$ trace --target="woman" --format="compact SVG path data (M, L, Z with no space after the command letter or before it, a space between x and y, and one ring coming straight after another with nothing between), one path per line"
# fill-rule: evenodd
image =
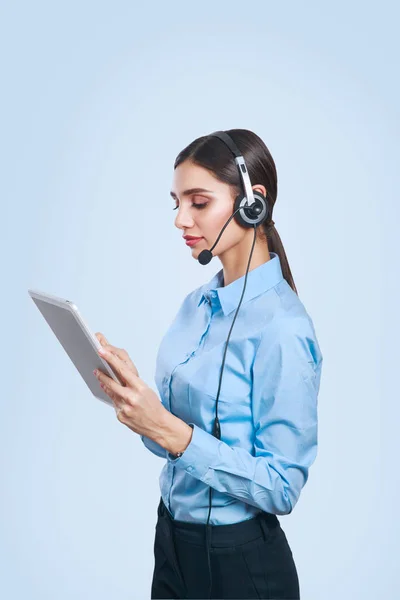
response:
M162 341L158 352L155 378L162 402L162 409L138 375L126 352L110 346L115 367L120 367L122 358L134 373L124 377L130 392L123 394L109 377L110 394L123 417L117 417L139 434L148 449L166 460L160 476L161 493L154 546L155 562L150 598L300 598L298 575L291 550L277 516L291 513L308 478L308 471L317 454L317 405L322 363L322 357L312 321L298 296L283 246L271 217L277 194L277 176L274 161L264 142L253 131L233 129L227 132L244 157L254 194L266 199L269 217L256 228L245 228L232 218L212 251L224 266L211 280L188 294ZM193 257L197 259L202 251L211 248L233 211L237 197L244 194L240 171L229 149L217 136L211 134L196 139L178 155L174 167L172 196L177 210L175 225L186 236L198 238L189 245ZM219 436L214 433L216 410L220 427ZM236 316L227 350L225 341ZM225 361L222 380L220 374L223 357Z

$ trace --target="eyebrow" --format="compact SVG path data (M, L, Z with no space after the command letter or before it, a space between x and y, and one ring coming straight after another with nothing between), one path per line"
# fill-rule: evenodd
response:
M182 192L182 196L188 196L197 193L207 192L208 193L213 193L212 190L210 190L203 188L191 188ZM172 198L177 199L177 195L172 191L170 191L170 196L171 194Z

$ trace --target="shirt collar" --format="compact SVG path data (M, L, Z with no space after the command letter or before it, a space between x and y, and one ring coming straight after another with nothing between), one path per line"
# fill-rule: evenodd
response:
M270 260L249 271L247 275L246 287L242 302L243 304L272 288L283 279L279 256L277 253L270 252ZM202 286L198 307L206 300L216 297L219 299L224 315L228 315L238 306L243 289L245 277L244 275L226 286L223 286L223 268L213 276L210 281Z

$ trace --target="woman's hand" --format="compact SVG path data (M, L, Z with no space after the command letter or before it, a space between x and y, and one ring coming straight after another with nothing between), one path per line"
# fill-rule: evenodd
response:
M160 401L157 394L140 378L136 367L125 350L110 345L104 336L99 331L96 335L106 353L99 351L99 355L107 362L117 374L123 385L119 384L106 374L99 371L95 374L104 390L111 399L116 409L118 420L136 433L143 435L157 442L163 438L164 426L169 414Z

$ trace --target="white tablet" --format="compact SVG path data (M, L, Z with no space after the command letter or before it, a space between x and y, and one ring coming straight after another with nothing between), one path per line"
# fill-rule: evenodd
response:
M56 297L49 294L29 289L28 292L50 327L94 396L100 400L114 407L112 400L103 390L98 379L93 373L94 369L98 369L114 379L117 383L124 385L110 366L97 352L102 346L97 338L88 328L74 303L68 300Z

